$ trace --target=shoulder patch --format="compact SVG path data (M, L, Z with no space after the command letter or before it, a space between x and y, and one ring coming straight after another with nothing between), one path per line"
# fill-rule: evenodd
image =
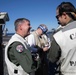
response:
M23 52L24 49L22 45L18 45L16 48L17 51L19 52Z

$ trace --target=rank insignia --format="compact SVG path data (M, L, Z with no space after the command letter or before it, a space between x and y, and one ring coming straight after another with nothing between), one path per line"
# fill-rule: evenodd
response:
M23 46L22 45L18 45L16 48L17 51L19 52L23 52Z

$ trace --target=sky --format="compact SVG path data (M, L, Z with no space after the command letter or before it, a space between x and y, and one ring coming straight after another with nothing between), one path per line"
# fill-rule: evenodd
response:
M43 24L47 25L49 31L50 30L53 28L57 28L58 26L56 18L55 19L56 13L56 7L62 2L64 1L67 2L65 1L69 2L67 1L71 2L76 8L76 0L0 0L0 12L7 12L10 20L8 21L6 21L5 28L9 29L8 30L8 33L12 33L15 32L14 27L14 21L19 18L25 18L29 19L33 30L34 28L36 31L37 27L41 24Z

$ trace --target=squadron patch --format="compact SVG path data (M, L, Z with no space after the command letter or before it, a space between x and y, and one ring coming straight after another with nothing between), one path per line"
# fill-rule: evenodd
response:
M22 45L18 45L16 48L17 51L19 52L23 52L23 46Z

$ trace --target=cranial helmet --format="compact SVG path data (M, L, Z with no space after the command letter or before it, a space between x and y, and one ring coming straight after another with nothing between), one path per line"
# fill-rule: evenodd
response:
M38 26L40 27L37 27L41 29L43 33L46 33L48 31L48 27L47 29L46 25L42 24L40 25Z

